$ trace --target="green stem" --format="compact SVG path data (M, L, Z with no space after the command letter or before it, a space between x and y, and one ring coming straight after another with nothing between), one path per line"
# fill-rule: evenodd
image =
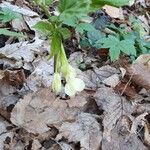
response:
M46 6L42 5L40 5L40 7L44 12L48 19L50 19L51 16Z
M63 63L68 63L68 62L64 48L62 41L61 43L61 51L62 59Z
M59 55L58 54L54 56L54 73L58 73L58 57Z

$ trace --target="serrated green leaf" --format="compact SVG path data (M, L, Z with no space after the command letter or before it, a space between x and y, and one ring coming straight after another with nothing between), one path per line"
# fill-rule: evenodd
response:
M114 36L110 35L106 38L103 38L98 41L98 43L102 43L104 48L110 48L114 45L118 45L119 41L119 39Z
M82 18L87 16L88 12L92 11L91 10L90 8L91 0L81 0L83 1L79 0L80 1L74 0L60 0L59 2L58 9L60 13L60 20L65 24L67 23L68 26L68 23L74 26L74 23L76 23L76 19L80 19L79 20Z
M47 21L40 21L34 25L33 28L34 28L44 33L47 32L45 33L49 33L53 31L53 27L51 23Z
M112 46L109 50L109 54L111 61L114 61L118 59L120 54L120 49L118 47L114 46Z
M91 24L87 23L81 23L77 25L76 24L76 29L74 29L78 32L83 33L85 31L95 31L96 30Z
M21 37L25 38L26 36L21 33L13 32L14 31L9 31L9 30L5 28L1 28L0 31L0 35L11 36L17 37Z
M136 50L134 46L134 42L131 40L123 40L121 41L120 41L119 45L117 46L119 46L121 51L128 55L131 55L136 56Z
M17 18L20 18L21 16L21 15L7 8L1 8L0 13L0 22L4 23L9 22Z
M129 5L129 1L131 0L92 0L92 6L97 7L99 7L105 5L110 5L114 6L119 7L127 5Z
M122 52L128 55L132 55L136 56L136 50L134 45L134 41L132 40L127 39L125 40L119 40L117 37L110 35L109 36L100 40L99 39L99 43L101 43L103 48L109 48L109 52L111 60L113 61L117 59L118 59L119 56L121 52Z

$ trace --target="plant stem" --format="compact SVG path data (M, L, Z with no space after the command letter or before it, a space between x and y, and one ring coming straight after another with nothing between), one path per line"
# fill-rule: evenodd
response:
M40 7L44 12L45 14L48 18L49 20L51 16L46 6L42 5L40 5Z

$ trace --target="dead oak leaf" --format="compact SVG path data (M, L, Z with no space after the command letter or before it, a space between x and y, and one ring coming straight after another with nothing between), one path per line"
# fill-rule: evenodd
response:
M115 93L113 89L104 87L106 88L99 88L95 94L94 97L97 104L99 108L99 109L104 111L104 116L103 121L104 131L103 135L104 139L111 140L111 133L112 129L116 126L117 121L119 120L122 115L126 115L131 113L132 107L129 101L128 101L123 97L122 97Z
M75 106L71 108L67 107L69 106L67 102L59 99L60 98L55 98L54 92L53 94L50 90L51 89L43 88L45 89L40 89L39 91L32 93L30 93L27 95L17 103L12 111L11 116L11 122L17 126L20 126L26 129L28 132L33 133L38 133L40 134L45 132L49 130L49 127L47 126L53 126L57 127L62 124L62 122L75 119L76 114L80 112L80 108Z
M91 114L85 113L81 113L76 117L76 121L71 123L67 122L63 123L59 130L60 132L56 139L62 139L60 138L65 137L70 142L80 142L81 148L81 150L98 150L100 147L100 143L102 139L102 133L101 133L99 124L96 120Z

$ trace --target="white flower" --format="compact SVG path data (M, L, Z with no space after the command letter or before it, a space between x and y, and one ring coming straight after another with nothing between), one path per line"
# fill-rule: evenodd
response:
M52 85L52 90L57 93L59 93L61 90L61 77L59 73L54 73Z
M66 82L67 80L67 82L65 86L65 93L70 96L73 96L77 93L75 92L79 92L83 90L84 90L85 86L84 82L82 80L78 78L72 77L68 78L67 78Z

